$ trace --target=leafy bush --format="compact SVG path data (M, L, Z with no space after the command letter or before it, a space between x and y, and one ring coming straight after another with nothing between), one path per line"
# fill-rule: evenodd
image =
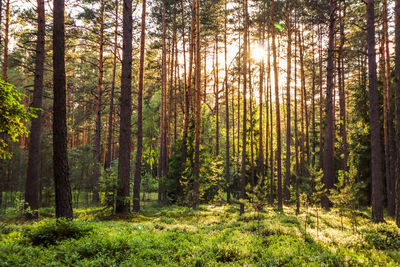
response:
M65 219L59 219L57 220L44 220L39 223L32 226L29 226L24 229L24 234L30 241L34 245L41 245L46 246L55 244L60 241L67 239L72 238L76 239L82 237L90 232L92 228L87 223L74 221L69 221Z
M387 249L400 250L400 235L398 232L389 230L382 229L378 229L380 230L370 232L365 235L365 239L367 243L373 247L378 249L382 249L386 250Z

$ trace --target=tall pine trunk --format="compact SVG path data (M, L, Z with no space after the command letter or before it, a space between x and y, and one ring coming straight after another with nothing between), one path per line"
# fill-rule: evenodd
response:
M57 218L63 217L72 219L73 215L71 190L69 180L69 174L67 144L67 125L66 92L65 59L65 36L64 13L64 0L54 0L53 17L53 90L54 94L53 105L53 164L55 189L56 215Z
M377 85L377 68L376 63L375 40L375 27L374 22L375 18L374 5L374 0L368 0L367 3L366 15L367 21L367 32L368 54L369 85L370 118L371 140L371 165L372 187L372 220L375 222L383 222L383 186L381 164L381 152L380 129L380 124L379 105Z
M10 10L10 0L6 0L5 13L5 20L4 39L3 59L3 79L6 83L8 80L8 55L9 37L9 30ZM1 19L0 21L1 23Z
M195 0L196 8L196 47L195 45L196 51L195 85L195 99L196 97L195 106L195 138L194 161L194 170L193 193L193 208L196 209L198 205L199 199L199 178L200 164L199 160L200 146L200 126L201 104L201 50L200 43L201 45L200 34L200 0Z
M230 194L230 149L229 116L229 98L228 77L227 54L227 0L225 0L224 21L224 58L225 80L224 78L225 84L225 98L226 132L226 150L225 171L226 187L227 201L230 205L231 200L230 199L231 195Z
M246 133L247 125L246 127L247 119L247 103L246 99L247 89L247 77L248 73L247 69L248 45L248 0L244 0L244 38L243 61L243 117L243 121L242 144L242 150L241 167L241 171L240 198L242 202L240 204L240 214L242 215L244 212L244 205L243 201L245 200L246 174L246 144L247 142L246 137Z
M321 205L327 210L330 206L330 202L328 197L330 188L333 188L334 182L334 176L335 172L334 167L334 152L333 148L334 144L333 127L333 101L334 79L334 48L336 11L337 1L335 0L331 0L329 10L330 14L329 25L328 58L327 65L327 78L326 101L326 114L325 125L324 134L325 132L324 141L323 174L324 172L323 180L324 186L327 191L321 198Z
M142 110L143 94L144 72L145 48L145 42L146 20L146 0L143 0L142 3L141 31L140 50L139 75L138 98L138 119L137 126L138 124L137 137L137 150L135 172L134 176L133 195L133 212L140 212L140 194L141 172L142 158L143 142L142 119Z
M281 163L281 129L280 110L279 87L279 78L277 58L277 54L275 40L275 28L274 24L271 28L272 32L272 44L273 60L274 76L275 94L276 116L276 122L277 148L276 152L277 174L277 183L278 205L278 209L282 210L282 186ZM275 17L275 13L274 8L275 8L275 4L274 0L272 0L271 4L272 14L272 21L274 22Z
M45 7L44 0L37 0L37 20L38 26L37 31L36 52L35 65L34 88L32 107L40 109L36 112L37 117L31 119L31 133L29 141L29 147L28 164L26 181L25 192L25 203L26 201L33 212L33 217L37 217L37 211L39 207L38 196L39 184L38 186L39 179L41 158L40 153L41 119L42 98L43 84L44 61L45 57Z
M286 15L288 39L287 44L287 80L286 103L287 115L286 113L287 118L286 137L286 150L285 167L286 171L285 176L284 190L285 200L286 204L288 204L290 200L290 185L291 163L290 165L291 149L291 98L290 94L291 70L291 63L292 57L291 44L292 40L291 37L292 31L291 33L290 14L290 2L288 2L287 5Z
M113 60L112 75L112 79L110 99L109 113L108 120L107 148L105 158L104 169L106 170L110 168L112 157L112 153L113 131L114 127L113 126L114 102L115 86L116 74L117 52L118 46L117 41L118 43L118 17L119 11L118 6L119 0L116 0L115 17L114 41L113 52Z
M399 228L400 226L400 140L400 81L400 0L396 0L395 5L395 65L395 92L396 114L396 124L397 156L397 163L396 174L397 178L396 183L396 223Z
M95 203L99 202L99 186L100 168L101 160L100 156L101 152L101 114L103 79L104 70L103 67L104 59L103 61L104 41L104 0L101 0L100 5L100 22L99 20L100 28L99 53L99 62L98 60L99 68L99 73L97 91L96 116L94 145L93 150L94 162L92 178L92 191L93 189L92 201Z
M119 154L118 175L119 181L117 193L116 208L116 213L129 213L130 209L130 203L128 199L130 186L130 159L131 137L131 117L132 109L131 92L132 70L132 1L124 0L123 3L123 46L121 82L120 111L120 119Z

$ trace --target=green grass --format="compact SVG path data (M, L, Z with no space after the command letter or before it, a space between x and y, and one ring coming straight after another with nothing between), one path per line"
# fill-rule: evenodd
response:
M214 206L205 204L195 211L189 208L176 206L160 207L153 203L147 203L143 212L126 216L113 216L100 208L75 209L76 219L72 222L54 220L52 208L40 210L40 220L33 222L26 222L23 218L9 214L0 218L0 266L233 266L400 266L400 233L392 220L379 224L372 224L366 217L367 211L361 212L358 218L358 228L352 227L350 218L341 218L335 210L329 212L319 211L318 232L316 209L309 209L307 216L307 229L305 230L306 212L296 216L292 207L285 207L283 212L276 211L271 208L266 208L259 214L249 210L242 216L238 215L238 206L234 205Z

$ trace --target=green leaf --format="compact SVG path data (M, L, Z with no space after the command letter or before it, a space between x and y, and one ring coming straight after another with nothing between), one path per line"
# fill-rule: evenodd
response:
M278 30L282 30L283 28L283 26L282 25L278 23L274 23L274 25Z

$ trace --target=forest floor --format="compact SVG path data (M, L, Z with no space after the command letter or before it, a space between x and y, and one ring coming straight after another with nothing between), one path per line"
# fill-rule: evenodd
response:
M247 207L247 211L243 216L239 216L239 205L201 205L198 210L178 206L160 207L155 203L147 203L143 212L123 217L110 216L103 208L76 209L74 222L61 221L55 222L53 209L40 209L40 219L34 222L27 222L20 217L7 213L0 214L0 266L176 266L337 266L400 266L400 232L392 220L387 219L386 223L371 224L367 210L357 212L357 228L354 219L339 216L338 211L334 210L328 212L319 210L317 219L317 208L309 208L296 217L294 207L284 207L283 213L266 206L262 212L251 212L251 207Z

